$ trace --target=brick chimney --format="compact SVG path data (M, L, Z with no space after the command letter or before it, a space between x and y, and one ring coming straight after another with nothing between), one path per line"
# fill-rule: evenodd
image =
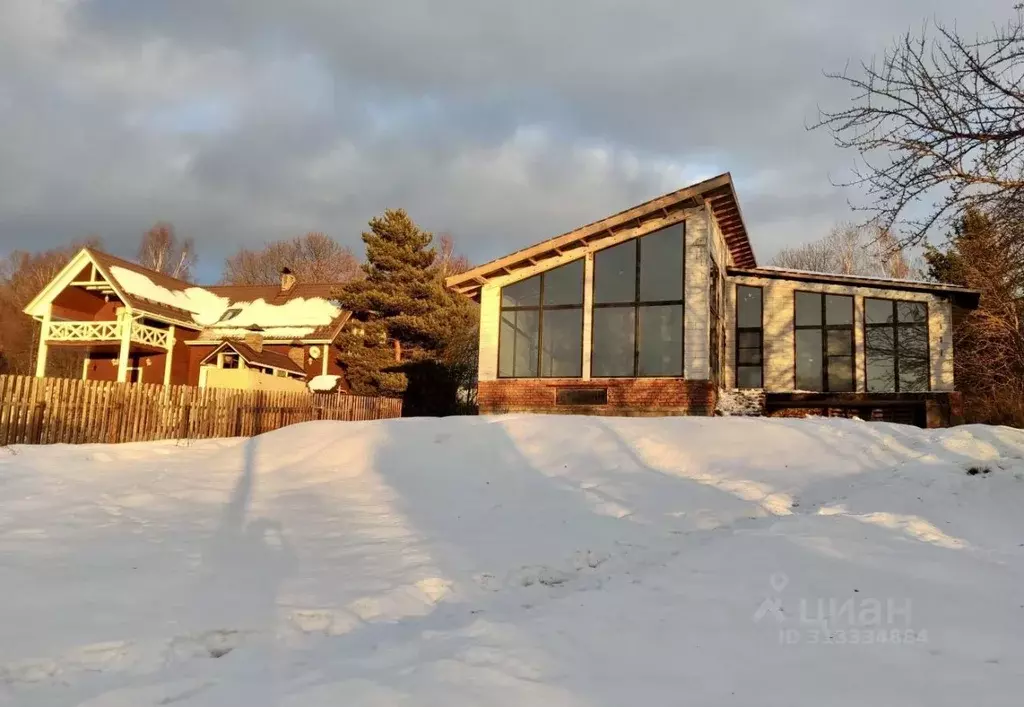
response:
M256 352L262 352L263 348L263 337L261 333L249 331L243 336L243 342Z
M286 292L293 288L296 283L296 279L291 270L287 267L283 267L280 272L280 289L282 292Z

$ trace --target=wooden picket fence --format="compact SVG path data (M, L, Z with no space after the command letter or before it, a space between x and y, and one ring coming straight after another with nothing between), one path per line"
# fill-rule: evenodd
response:
M292 424L315 420L371 420L400 417L403 402L396 398L359 396L334 393L252 391L136 383L122 383L22 376L0 375L0 446L13 444L88 443L114 443L171 439L191 439L256 435Z

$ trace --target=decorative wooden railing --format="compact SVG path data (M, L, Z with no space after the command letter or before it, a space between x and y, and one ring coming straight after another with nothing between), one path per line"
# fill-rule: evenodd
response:
M131 341L159 348L167 349L172 344L169 331L142 324L132 319L123 319L119 321L51 321L46 334L47 341L56 342L94 342L121 341L124 326L130 327L129 337Z
M161 329L141 324L134 320L131 324L131 330L130 337L132 341L160 348L168 349L173 343L170 339L170 334L168 330Z
M74 342L107 341L118 341L121 337L121 322L117 321L83 322L61 321L51 321L46 335L47 341Z

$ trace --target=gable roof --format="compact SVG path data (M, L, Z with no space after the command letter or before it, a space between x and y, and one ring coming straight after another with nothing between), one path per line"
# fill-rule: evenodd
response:
M227 348L233 349L243 359L249 364L280 369L305 376L306 372L288 356L282 353L269 350L258 351L243 341L231 339L223 342L204 357L200 363L206 363L209 359Z
M173 292L178 291L183 292L194 285L145 267L138 264L89 247L82 249L87 252L105 278L117 291L122 300L133 309L175 321L177 323L194 328L198 328L192 318L192 313L186 310L149 299L120 286L119 281L112 270L117 266L149 278L154 284Z
M244 328L252 326L264 329L264 338L268 340L297 340L314 342L333 341L352 313L327 304L337 283L298 283L284 292L277 285L244 286L198 286L92 248L83 248L65 267L23 310L31 316L42 316L41 306L50 302L73 281L74 276L90 261L122 302L133 310L184 327L201 331L199 339L206 343L240 335L237 326L218 326L220 322L200 318L196 309L211 308L203 315L216 319L227 309L238 308L252 315ZM293 315L298 300L315 301L318 315L308 321L283 323L272 316L277 308L292 303ZM261 299L266 304L253 308Z
M735 265L742 267L756 267L756 261L745 227L730 172L715 177L648 201L574 230L447 278L446 286L476 299L481 287L488 281L560 256L567 250L586 245L591 242L613 236L617 229L622 230L653 216L669 216L671 211L708 204L722 233Z

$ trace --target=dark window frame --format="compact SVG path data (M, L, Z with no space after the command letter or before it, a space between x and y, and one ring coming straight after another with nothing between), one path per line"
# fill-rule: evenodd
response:
M856 322L856 304L854 295L813 290L793 289L793 311L794 339L793 344L794 366L793 370L794 376L793 382L794 390L799 389L797 371L798 362L797 353L797 339L796 332L802 330L820 330L822 343L821 360L821 369L822 381L821 390L816 392L853 392L857 391L856 364L856 342L855 338ZM828 366L830 357L828 353L828 330L841 331L848 329L850 334L850 352L851 388L847 391L830 391L829 386ZM799 293L815 295L819 297L821 304L821 319L820 324L812 325L797 325L797 297ZM827 300L828 296L848 298L850 302L851 320L850 325L827 325ZM848 358L844 356L833 356L833 358Z
M761 385L757 388L764 388L764 287L760 286L737 283L735 287L735 319L736 323L734 352L735 356L735 388L740 389L756 389L740 385L739 368L753 368L754 366L747 364L740 364L740 333L754 333L758 334L760 381ZM756 327L743 327L739 325L740 288L756 289L760 291L760 325Z
M721 315L722 293L724 289L721 285L721 272L713 256L709 256L709 272L710 276L709 287L709 380L717 384L721 378L722 321Z
M555 392L555 405L602 406L608 404L608 389L605 387L558 387Z
M685 338L686 316L685 305L686 283L686 237L687 233L685 220L678 223L662 227L631 239L636 249L635 260L635 281L634 300L630 302L597 302L596 297L592 297L592 313L599 309L611 308L632 309L634 313L633 352L633 375L601 376L593 376L593 360L595 328L591 317L591 370L593 379L664 378L683 378L685 374ZM679 376L653 375L639 375L640 335L640 309L644 307L671 306L679 305L681 309L680 372ZM657 300L645 301L640 299L642 256L641 242L644 237L675 226L681 227L681 271L682 285L681 300ZM596 259L599 253L624 244L619 243L594 251L593 256L595 263L591 285L592 293L596 293L597 284Z
M583 313L586 296L586 266L585 257L568 261L543 272L503 285L499 290L498 344L496 353L498 357L497 370L499 379L582 379L583 371ZM581 311L580 348L580 374L575 376L543 375L543 349L544 311L577 310ZM511 312L527 311L538 312L538 321L536 375L502 375L501 370L501 332L504 312ZM583 261L583 268L581 274L581 301L579 305L544 305L546 274L558 268L579 261ZM540 285L537 305L517 306L505 306L502 292L504 288L528 280L533 277L540 277ZM515 369L515 339L513 339L513 372Z
M914 392L932 392L932 386L931 374L932 370L930 333L930 302L924 301L865 296L862 303L864 338L864 369L865 391L883 394L887 392L900 393L899 368L899 326L906 328L917 326L923 326L925 330L925 358L928 368L925 378L927 384L925 391ZM894 391L868 391L869 380L868 375L868 339L867 332L869 328L893 328L893 355L894 377ZM888 302L892 303L893 317L893 323L868 323L867 312L867 304L868 300ZM916 322L899 324L899 303L925 305L925 318L923 323Z

